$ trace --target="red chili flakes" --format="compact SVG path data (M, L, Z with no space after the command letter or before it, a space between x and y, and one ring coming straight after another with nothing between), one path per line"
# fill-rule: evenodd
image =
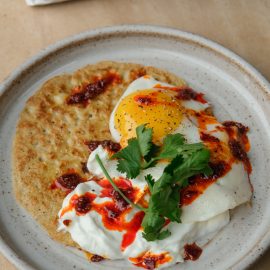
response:
M100 192L100 198L110 198L113 200L109 200L102 203L96 204L95 201L92 205L92 211L95 211L101 215L103 224L108 230L125 231L122 240L121 246L121 250L123 250L128 246L133 243L136 237L137 231L141 228L141 224L144 216L143 210L135 214L131 220L127 221L126 216L131 210L130 205L123 200L119 193L114 190L110 182L106 179L100 179L95 182L103 189ZM121 177L113 180L115 183L122 192L133 202L137 196L139 189L133 188L130 180Z
M83 214L85 214L91 210L91 201L88 196L82 196L78 198L75 202L75 208L76 212Z
M221 141L217 138L213 136L202 132L200 135L201 140L205 142L205 141L210 142L217 142Z
M246 134L249 130L249 128L238 122L230 121L226 121L222 123L224 124L223 125L226 127L235 127L239 130L238 131L241 135Z
M249 128L238 122L230 121L225 121L223 124L224 128L225 126L226 131L230 138L231 139L237 139L244 147L245 151L247 152L250 148L249 139L248 141L247 133L249 130Z
M87 145L90 151L94 151L100 144L101 146L101 142L103 141L96 141L92 140L94 141L87 141L86 140L85 145Z
M76 194L75 194L70 198L69 205L64 208L61 213L60 216L61 217L66 214L66 213L71 211L74 209L76 210L76 214L79 215L84 215L90 211L92 207L92 203L95 199L97 196L98 195L88 192L84 193L86 194L80 196Z
M119 75L115 73L108 73L108 74L103 77L103 78L91 83L90 83L83 87L83 88L80 92L74 93L69 96L67 100L67 104L69 105L78 104L85 104L89 101L88 100L96 98L99 95L107 89L107 87L115 81L119 81Z
M87 163L85 162L81 162L81 166L83 167L81 167L83 172L85 173L89 173L89 171L87 167Z
M99 262L105 259L104 258L104 257L97 255L93 255L90 260L93 262Z
M107 84L106 84L104 80L100 80L94 83L91 83L86 86L83 91L70 95L68 99L67 98L67 103L68 105L84 103L90 99L93 99L104 91Z
M213 174L207 178L217 179L221 177L227 173L231 168L231 166L225 162L223 161L219 161L215 163L210 162L209 165L213 171Z
M178 93L177 98L178 98L182 100L187 100L196 99L197 95L197 93L193 90L189 88L185 88L187 89L182 89L178 91Z
M100 180L96 182L103 188L101 192L101 197L107 197L112 198L115 204L114 206L121 212L128 208L130 206L129 205L123 198L111 185L108 181L108 180ZM121 178L116 179L115 182L118 187L125 196L131 201L134 202L138 191L132 187L132 185L130 181L126 179L119 177Z
M198 245L197 247L196 243L192 243L194 244L186 244L184 247L184 260L190 260L194 261L198 259L201 255L202 254L202 250Z
M229 144L230 150L232 154L237 160L242 161L245 167L245 170L250 174L252 170L252 167L249 159L247 153L249 151L250 147L249 141L247 135L248 130L249 132L249 128L238 122L230 121L225 121L223 124L229 137Z
M240 142L236 140L232 139L229 141L229 145L231 152L235 158L243 162L246 170L247 170L248 173L251 173L251 169L252 170L250 162L246 152L243 148Z
M93 141L88 141L84 143L88 146L88 147L90 151L93 151L100 145L107 150L113 152L118 152L121 148L120 144L112 141L110 140L105 140L101 141L97 140L91 140Z
M129 259L134 265L138 267L142 267L146 269L150 269L150 270L154 269L167 262L171 261L171 257L166 253L161 253L163 254L142 254L141 256L134 258L129 258Z
M196 198L202 194L207 187L213 183L219 178L228 173L231 168L231 165L223 161L219 161L214 163L213 162L209 162L209 166L213 169L213 174L208 176L202 175L204 174L197 175L190 177L188 181L189 185L181 190L180 193L180 206L187 205L193 202Z
M177 98L181 100L194 100L198 101L202 103L207 103L205 99L204 100L203 95L202 93L198 93L192 89L190 88L180 88L176 97Z
M123 211L119 209L119 208L114 205L110 204L106 205L108 206L104 206L104 210L106 211L107 217L109 221L109 222L114 223L115 220L121 215Z
M233 140L233 139L229 141L229 146L232 153L235 158L241 161L243 161L247 158L247 154L246 153L243 149L240 143L236 140Z
M124 211L129 205L117 191L113 190L112 193L113 200L115 201L116 206L120 211ZM130 191L126 190L120 189L124 194L124 195L128 197L128 198L132 196L128 196L127 193L133 193L133 189L130 189Z
M69 226L72 221L73 220L64 220L63 223L65 226Z
M54 181L50 186L51 191L52 190L57 189L57 187Z
M153 103L153 101L151 97L143 96L139 96L134 100L138 103L144 105L148 105L152 103Z
M56 179L56 186L67 190L74 190L77 186L79 184L82 182L83 182L83 180L79 174L75 173L66 173Z
M156 258L154 257L146 257L145 259L144 257L143 263L145 264L146 268L147 269L151 269L151 270L155 268L156 266Z
M139 94L133 97L134 101L142 108L144 106L165 105L163 106L175 106L175 103L173 102L157 100L159 99L157 97L159 92L157 91L156 91L149 94Z

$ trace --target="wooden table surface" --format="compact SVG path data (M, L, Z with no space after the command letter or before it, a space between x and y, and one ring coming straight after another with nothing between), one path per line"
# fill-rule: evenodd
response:
M0 0L0 82L15 68L27 59L49 45L68 36L87 30L99 27L121 24L149 24L169 26L201 35L217 42L230 49L245 59L261 72L270 81L270 1L255 0L146 0L76 0L54 5L39 7L28 7L23 0ZM249 270L265 270L270 269L270 250ZM12 270L17 269L0 254L0 270Z

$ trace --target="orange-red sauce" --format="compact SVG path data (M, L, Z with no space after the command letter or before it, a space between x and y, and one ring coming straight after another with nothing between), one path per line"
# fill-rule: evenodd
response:
M135 96L134 97L134 101L138 104L142 106L149 106L162 105L170 107L177 107L179 106L176 102L160 100L158 96L159 96L160 90L157 91L148 93L149 94L139 94Z
M78 104L82 104L86 106L90 100L95 98L106 90L110 85L121 82L121 78L119 74L115 72L111 71L110 71L101 77L97 76L91 79L94 81L90 83L86 83L81 86L78 86L73 89L71 94L67 99L67 101L66 101L68 105Z
M135 266L140 267L147 269L154 269L160 265L171 261L172 260L171 256L169 256L168 252L166 252L159 254L152 254L148 252L147 253L143 253L141 256L134 258L129 258L129 259Z
M97 196L98 195L88 192L87 191L84 195L80 195L74 194L71 198L68 206L63 209L60 215L61 218L65 213L66 213L74 209L75 208L77 216L78 215L84 215L89 212L92 208L93 204L92 203L95 199Z
M232 121L227 121L223 123L223 125L230 139L229 140L229 146L231 151L233 155L236 160L242 161L249 175L252 171L252 167L249 159L247 155L247 153L250 149L250 144L247 135L249 128L245 126L240 123Z
M210 184L216 183L217 179L227 174L231 169L233 162L243 162L246 171L250 175L252 168L247 153L250 148L249 141L247 136L248 128L240 123L230 121L224 122L222 127L215 117L204 112L196 112L195 115L198 122L198 126L200 130L200 138L206 146L211 151L211 156L209 165L213 170L213 174L207 177L203 175L197 175L189 179L189 185L181 190L180 195L180 205L182 206L190 204L207 189ZM228 144L221 141L209 132L207 134L207 125L217 125L217 130L227 133L229 138Z
M231 167L232 166L224 162L221 161L217 163L211 163L209 164L213 171L213 173L211 176L197 175L189 179L189 185L181 190L180 193L180 205L183 206L190 204L199 196L204 192L207 187L217 181L217 179L223 176L230 171Z
M163 86L159 84L157 84L153 87L167 90L176 91L177 93L176 98L180 99L181 100L194 100L204 104L208 102L203 98L204 94L203 93L199 93L190 88L186 86L177 87L175 86Z
M64 214L74 209L75 209L77 215L83 215L91 211L95 211L101 215L104 226L109 230L124 231L124 233L121 245L121 249L124 250L128 246L135 240L136 234L141 227L141 224L145 213L141 211L136 213L130 221L126 221L126 216L132 209L130 206L122 197L118 192L114 190L110 183L107 179L97 180L96 179L96 183L100 185L102 188L100 197L105 197L113 199L99 204L94 202L96 195L88 192L80 196L76 194L71 197L70 201L68 206L63 209L60 216L62 217ZM114 180L119 189L133 202L137 199L140 191L136 188L133 188L131 182L128 180L123 178L119 178Z
M184 100L194 100L199 102L203 104L207 103L207 101L203 98L204 94L202 93L198 93L193 90L194 89L189 88L186 88L179 90L177 96L175 96L179 99Z

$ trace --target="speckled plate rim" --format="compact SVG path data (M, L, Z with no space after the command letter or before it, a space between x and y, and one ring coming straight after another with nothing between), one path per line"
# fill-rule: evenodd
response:
M0 86L0 96L14 85L20 82L21 78L26 74L28 74L34 69L52 57L72 47L76 47L91 41L96 41L112 37L130 36L139 34L145 36L157 36L164 39L176 40L183 42L190 43L194 45L200 46L223 58L231 64L235 66L251 79L258 87L261 90L260 95L264 96L270 103L270 85L268 81L252 66L236 54L215 42L203 37L176 29L167 27L147 25L120 25L116 26L100 28L88 31L69 37L49 46L31 58L16 69L4 80ZM249 250L243 257L239 258L238 262L229 269L244 269L252 265L256 260L270 245L270 227L269 229L260 240L254 245L253 249ZM0 231L0 252L19 269L28 270L34 270L34 268L19 257L3 239Z

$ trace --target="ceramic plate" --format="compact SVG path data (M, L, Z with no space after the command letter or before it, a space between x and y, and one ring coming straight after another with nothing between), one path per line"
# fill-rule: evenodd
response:
M270 162L269 158L270 148L270 105L270 87L268 83L257 71L238 56L217 44L202 37L172 29L152 26L119 26L86 32L60 42L48 48L40 53L18 69L1 85L0 92L0 227L0 250L20 269L38 269L42 270L55 269L131 269L122 261L108 261L97 264L89 264L86 259L75 254L65 247L51 240L33 219L16 203L12 190L11 167L11 146L17 119L27 99L48 79L56 75L66 72L71 72L87 64L103 60L111 60L140 63L146 65L151 65L168 70L182 77L189 83L191 87L206 94L206 99L212 102L215 113L220 121L233 119L241 122L250 127L250 133L251 149L250 156L253 167L251 179L255 190L251 206L242 206L233 211L231 221L205 249L199 260L170 268L173 269L208 269L243 269L247 267L266 249L270 241L270 177Z

